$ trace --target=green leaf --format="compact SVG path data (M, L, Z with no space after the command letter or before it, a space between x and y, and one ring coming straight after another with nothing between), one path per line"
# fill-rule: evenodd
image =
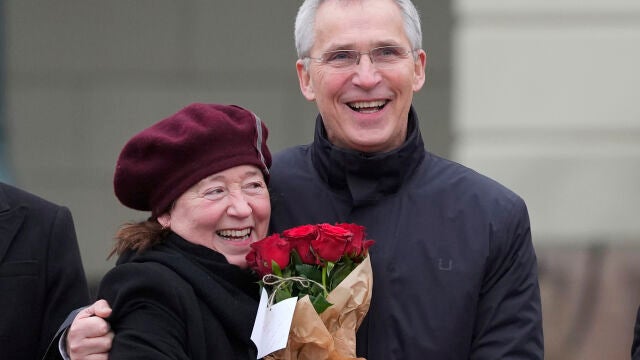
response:
M280 288L276 293L274 298L274 302L276 303L278 302L292 297L292 295L290 291L286 288Z
M321 296L310 296L310 299L313 306L317 313L320 314L333 304L329 303L324 296L320 295Z
M350 268L355 268L355 266L353 266L354 262L351 257L345 255L345 256L342 257L341 262L346 265L352 267Z
M290 252L291 258L291 263L295 266L302 264L303 264L303 262L297 251L294 249L293 248Z
M331 291L350 274L353 269L352 268L351 264L340 264L339 266L335 267L333 272L330 278L329 277L329 282L327 291Z
M312 280L319 282L321 282L322 278L321 271L317 266L306 264L295 265L295 269L298 274Z
M276 261L274 260L273 259L271 263L272 269L272 273L277 276L282 277L282 272L280 267Z
M327 275L330 275L335 265L335 263L330 261L327 261L326 270Z

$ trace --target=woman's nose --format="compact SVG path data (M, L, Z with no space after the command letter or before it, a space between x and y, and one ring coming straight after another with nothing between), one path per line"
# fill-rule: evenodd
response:
M248 216L252 213L252 209L249 203L243 194L231 194L229 207L227 209L227 213L232 216L240 217L244 217Z

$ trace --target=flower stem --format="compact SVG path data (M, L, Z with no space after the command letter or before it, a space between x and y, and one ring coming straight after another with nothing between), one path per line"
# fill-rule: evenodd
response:
M322 267L322 281L323 289L325 297L328 295L327 286L327 267L325 266L326 267Z

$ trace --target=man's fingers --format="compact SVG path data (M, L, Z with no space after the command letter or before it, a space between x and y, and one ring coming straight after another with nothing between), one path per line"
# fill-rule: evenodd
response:
M106 300L101 300L97 301L93 304L83 309L76 315L75 319L80 319L89 317L93 316L97 316L103 318L105 318L109 316L111 312L109 305Z
M109 332L98 337L84 338L75 341L71 341L67 337L67 351L71 359L98 360L108 360L108 353L112 345L114 334L111 330Z
M107 353L103 353L101 354L95 354L87 355L82 359L85 360L108 360L109 358L109 354ZM76 360L72 358L71 358L71 360Z
M108 353L110 349L114 335L110 328L109 323L104 319L110 315L111 309L105 300L98 300L97 302L82 310L77 314L68 330L66 341L66 349L71 359L100 360L108 360Z
M109 323L105 320L96 316L82 318L76 317L70 327L68 332L67 339L68 342L75 342L87 338L91 338L105 336L110 330Z
M106 318L110 315L112 310L106 300L98 300L93 304L95 313L95 315L102 318Z

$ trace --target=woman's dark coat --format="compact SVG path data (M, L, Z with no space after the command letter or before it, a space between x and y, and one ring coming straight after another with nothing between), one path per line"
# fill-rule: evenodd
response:
M163 243L139 254L130 253L120 258L119 264L102 279L97 298L106 299L114 310L108 321L116 334L110 354L110 359L189 359L193 360L232 359L256 359L256 349L250 338L258 302L259 290L256 279L249 272L227 262L223 255L204 247L190 243L172 233Z

